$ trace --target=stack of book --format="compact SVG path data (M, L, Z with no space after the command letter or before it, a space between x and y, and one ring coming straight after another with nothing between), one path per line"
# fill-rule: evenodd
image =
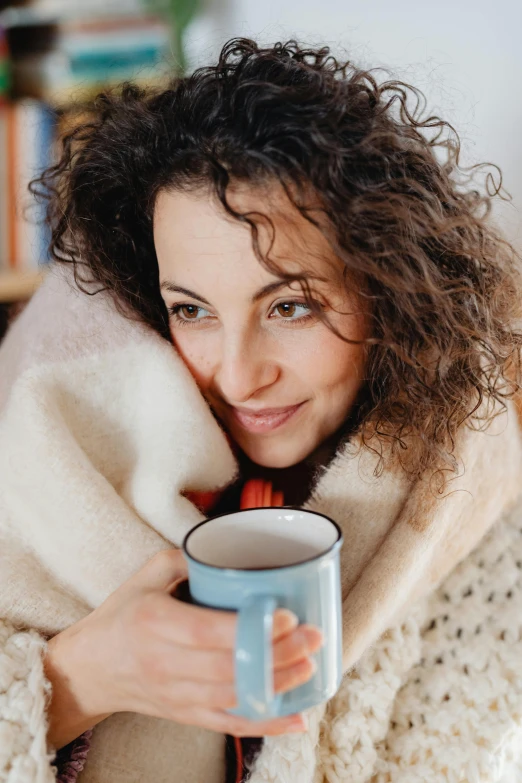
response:
M18 270L34 269L48 260L49 231L44 221L44 205L36 201L28 191L28 183L52 163L55 143L56 113L43 102L25 99L0 106L0 267Z
M105 12L93 14L94 2L87 5L69 0L61 15L54 9L60 4L40 4L18 9L11 9L4 13L4 24L8 24L8 35L12 60L12 81L15 94L32 96L48 102L55 106L64 107L73 102L91 99L98 90L129 79L150 84L160 83L167 77L170 66L170 52L171 32L166 23L156 16L141 12L112 13L110 0L105 3Z
M58 131L66 124L70 109L87 104L100 91L126 80L153 85L163 84L171 72L171 32L165 21L145 10L142 0L53 0L37 0L29 5L9 7L0 13L0 28L5 30L4 44L0 36L0 269L23 271L36 269L48 261L49 233L44 221L44 206L36 202L27 189L28 183L56 160ZM10 96L2 100L2 58L6 44L9 51Z

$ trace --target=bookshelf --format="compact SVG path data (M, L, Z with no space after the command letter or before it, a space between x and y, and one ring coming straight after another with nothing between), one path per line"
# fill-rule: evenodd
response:
M79 121L84 121L93 97L100 91L130 79L142 85L156 87L164 84L172 70L171 48L172 44L171 16L167 19L170 0L82 0L0 0L0 310L12 310L11 304L26 301L35 291L43 278L42 267L48 260L49 233L45 224L43 206L37 206L28 195L27 184L56 159L60 135ZM197 0L184 0L195 6Z
M39 286L44 278L44 272L30 271L25 272L19 271L14 272L6 271L0 271L0 304L6 304L13 303L29 299Z

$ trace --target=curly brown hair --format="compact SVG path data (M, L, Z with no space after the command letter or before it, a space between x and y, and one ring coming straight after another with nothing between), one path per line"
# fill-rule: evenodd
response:
M500 193L500 185L482 191L474 181L482 166L463 171L459 166L460 139L452 127L437 116L425 116L425 97L412 86L393 79L378 84L376 73L336 61L327 48L307 49L292 41L263 49L251 40L237 39L226 43L215 66L202 68L161 91L144 91L131 84L97 97L90 118L63 136L60 161L32 184L33 192L48 199L48 216L52 229L51 254L59 262L73 263L77 284L95 281L113 293L118 306L147 323L168 339L168 316L160 293L152 227L155 199L160 190L211 187L228 213L251 224L254 246L261 262L273 269L273 260L259 253L255 217L236 213L226 199L230 181L279 182L304 216L320 225L305 200L311 189L328 223L327 237L350 278L362 279L361 294L371 302L372 325L366 382L356 421L366 446L382 454L387 443L413 478L429 471L456 471L455 436L461 425L484 428L518 387L522 334L515 328L521 311L519 256L487 221L492 197Z

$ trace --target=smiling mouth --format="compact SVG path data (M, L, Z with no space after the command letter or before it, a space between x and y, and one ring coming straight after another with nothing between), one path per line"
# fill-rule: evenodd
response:
M270 432L286 424L302 407L305 403L303 402L296 405L277 408L268 408L254 412L243 408L231 407L230 409L236 423L243 429L251 433L258 434Z

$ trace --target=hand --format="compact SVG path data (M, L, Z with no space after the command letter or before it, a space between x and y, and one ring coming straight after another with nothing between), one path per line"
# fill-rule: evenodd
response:
M127 711L163 718L238 736L265 736L305 730L303 718L298 716L255 722L228 714L226 710L236 706L234 679L234 651L237 617L235 613L206 609L182 603L171 596L176 584L187 575L183 554L177 550L166 550L159 553L85 618L50 640L46 668L55 693L50 709L49 740L57 747L61 747L83 731L114 712ZM286 610L277 610L274 616L274 688L277 693L286 692L309 680L315 669L309 656L320 648L323 640L320 631L310 626L297 627L297 618ZM71 720L71 702L81 720Z

